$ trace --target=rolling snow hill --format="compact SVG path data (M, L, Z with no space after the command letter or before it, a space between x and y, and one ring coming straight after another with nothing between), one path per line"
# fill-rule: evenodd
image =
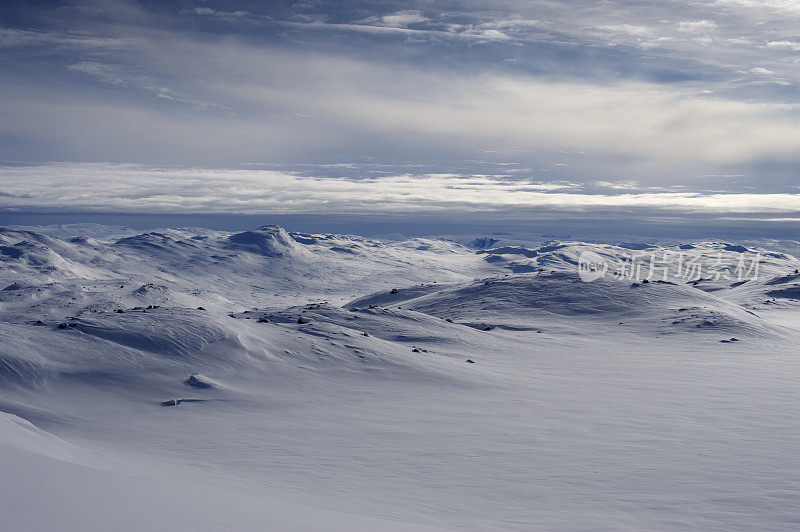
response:
M86 237L58 227L58 237L20 229L0 229L0 470L3 474L2 530L329 530L553 530L765 530L793 529L800 518L800 467L794 457L800 441L799 359L800 261L790 254L729 243L697 242L671 246L566 242L529 243L480 238L465 244L436 239L381 241L352 236L299 234L268 226L238 233L173 229L117 236L96 228ZM580 264L589 251L608 267L605 277L582 281ZM654 272L633 268L654 256L662 258ZM688 278L686 263L711 269Z

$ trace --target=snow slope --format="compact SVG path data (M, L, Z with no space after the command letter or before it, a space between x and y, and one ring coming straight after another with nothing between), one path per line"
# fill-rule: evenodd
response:
M291 234L276 226L233 234L209 231L163 230L111 240L0 230L0 462L3 530L330 530L578 530L791 530L800 519L800 467L794 457L800 440L800 393L796 387L799 302L793 297L798 259L783 253L762 254L761 275L744 283L723 280L648 282L613 276L582 283L576 269L581 253L591 249L615 266L631 247L563 242L531 245L482 242L471 247L433 238L391 243L337 235ZM694 243L681 252L700 258L755 256L731 243ZM678 250L655 245L639 252Z

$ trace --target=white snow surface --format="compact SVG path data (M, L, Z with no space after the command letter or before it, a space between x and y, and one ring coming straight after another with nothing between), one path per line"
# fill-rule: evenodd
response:
M300 234L269 226L239 233L175 229L140 234L92 226L90 235L0 228L0 530L796 530L800 525L800 356L800 261L788 253L710 242L647 249L659 252L679 249L689 256L762 257L759 278L747 281L639 282L609 276L591 283L581 282L576 265L582 252L591 250L612 261L632 246L567 242L475 248L444 240L375 241L353 236Z

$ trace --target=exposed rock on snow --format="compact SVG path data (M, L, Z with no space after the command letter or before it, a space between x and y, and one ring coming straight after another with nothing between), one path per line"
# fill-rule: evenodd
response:
M479 250L490 248L500 241L490 237L480 237L474 239L468 243L467 242L467 247L474 249L481 249Z
M199 373L194 373L187 377L184 381L185 384L192 387L202 389L211 389L220 387L215 381Z

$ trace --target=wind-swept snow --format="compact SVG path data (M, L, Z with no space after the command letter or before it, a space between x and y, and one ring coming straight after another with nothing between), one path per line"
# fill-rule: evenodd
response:
M761 251L759 275L744 279L708 276L695 280L680 278L673 263L646 281L617 274L631 253L685 253L686 258L736 266L760 252L754 245L694 242L691 246L640 246L562 242L503 245L486 238L466 246L445 240L375 241L352 236L295 234L270 226L238 233L168 230L106 239L97 227L87 239L67 232L57 238L26 231L0 230L0 462L3 529L132 530L341 530L448 529L738 530L793 529L800 518L800 469L794 457L800 440L800 393L797 386L800 301L796 301L798 259L786 253ZM583 283L578 269L583 253L590 251L609 263L609 275Z

